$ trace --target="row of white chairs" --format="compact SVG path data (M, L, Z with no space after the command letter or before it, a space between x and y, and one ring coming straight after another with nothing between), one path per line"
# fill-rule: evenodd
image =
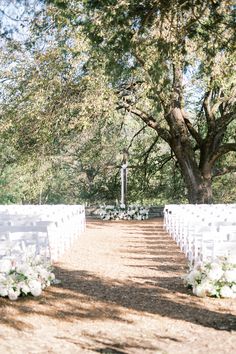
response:
M57 261L73 244L75 240L85 229L85 208L81 205L0 205L0 259L10 259L19 258L27 252L36 255L40 255L50 262Z
M188 204L184 205L166 205L164 209L164 226L168 232L177 243L190 262L193 263L199 260L204 261L210 261L218 257L225 257L233 259L236 261L236 204L225 204L197 205Z

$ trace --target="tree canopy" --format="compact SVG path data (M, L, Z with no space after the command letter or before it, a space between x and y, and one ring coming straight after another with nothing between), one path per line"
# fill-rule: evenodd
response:
M132 0L76 1L51 0L37 2L37 9L29 1L26 13L31 15L24 40L2 34L2 44L0 76L2 97L1 104L1 137L3 142L2 173L9 173L13 166L22 166L25 172L31 170L30 166L34 160L36 170L42 170L42 158L46 161L43 176L44 183L38 192L41 199L59 201L63 199L75 201L79 199L90 200L114 200L119 198L119 168L123 148L129 149L130 181L129 197L131 201L156 200L162 203L166 201L185 201L186 196L191 203L208 203L214 200L229 200L220 191L226 179L235 181L235 153L236 149L235 132L235 111L235 7L231 1L136 1ZM27 5L21 0L21 7Z

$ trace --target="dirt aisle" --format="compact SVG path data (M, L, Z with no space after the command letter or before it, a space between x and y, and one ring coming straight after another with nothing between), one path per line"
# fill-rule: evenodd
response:
M101 353L112 354L195 353L236 353L236 300L202 299L193 296L183 287L181 277L185 272L187 267L185 259L169 236L162 230L162 222L157 219L140 222L104 222L93 220L87 222L87 229L74 246L56 266L57 277L63 282L59 285L48 288L40 298L24 298L14 302L0 298L1 311L0 322L0 353L28 354L39 353Z

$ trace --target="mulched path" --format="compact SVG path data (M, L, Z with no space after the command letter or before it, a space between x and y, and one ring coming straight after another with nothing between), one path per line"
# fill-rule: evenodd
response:
M15 302L0 298L0 353L33 353L104 353L108 354L199 353L236 353L236 301L207 298L203 299L195 297L184 287L181 277L187 272L187 264L184 256L163 228L161 218L143 221L108 222L96 220L87 220L87 231L78 239L73 249L64 256L55 266L56 277L62 281L60 285L50 287L44 291L42 296L38 298L26 297Z

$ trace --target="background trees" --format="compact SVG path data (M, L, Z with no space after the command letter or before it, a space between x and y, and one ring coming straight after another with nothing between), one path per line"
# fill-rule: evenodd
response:
M52 1L39 2L31 22L31 31L23 42L20 38L4 39L1 63L2 100L1 105L1 137L3 142L2 173L4 181L9 187L9 173L20 166L24 176L34 167L35 171L42 171L42 184L36 183L36 193L20 188L31 202L77 202L81 200L119 200L119 166L121 162L123 148L129 149L129 200L143 202L186 201L186 196L190 202L212 202L212 185L215 201L232 200L223 189L222 179L235 180L235 117L235 92L234 11L229 1L198 1L194 5L189 1L141 1ZM15 151L11 156L7 156L7 146Z
M86 16L80 20L93 44L93 50L112 74L116 85L127 83L126 88L137 97L133 100L121 100L120 107L138 117L151 128L169 145L175 156L187 189L189 201L195 203L207 203L212 201L212 179L217 173L214 167L221 158L230 151L236 151L235 139L229 133L235 118L235 54L232 43L235 39L234 24L235 7L228 1L199 1L194 4L190 1L141 1L125 1L102 2L83 1Z

